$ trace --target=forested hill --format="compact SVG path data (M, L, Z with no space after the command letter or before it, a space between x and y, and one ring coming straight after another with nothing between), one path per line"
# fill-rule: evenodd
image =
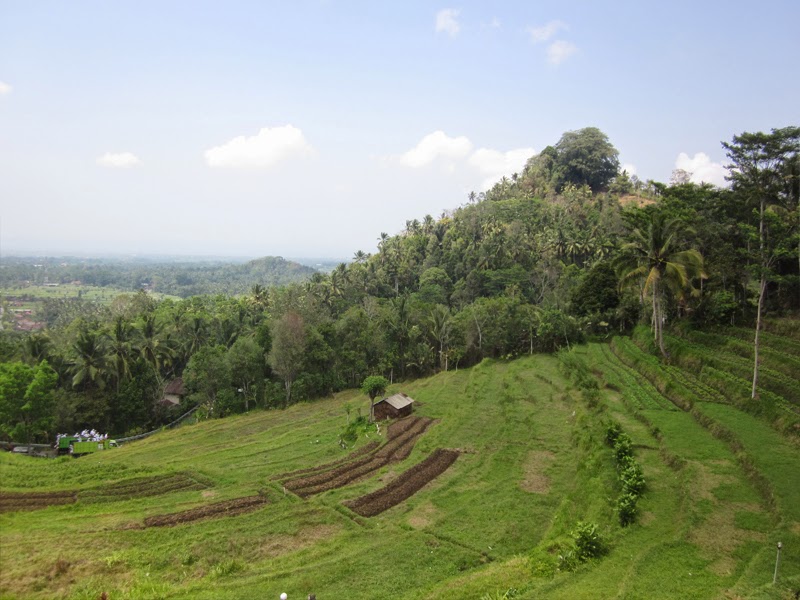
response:
M560 141L529 160L525 168L453 211L408 222L398 235L380 234L376 253L357 252L349 264L341 263L328 274L290 265L281 259L264 259L239 266L166 266L156 275L127 270L130 284L150 283L153 290L183 295L210 292L177 301L140 293L123 296L106 306L77 299L57 305L45 331L28 335L0 331L0 376L15 377L16 391L0 409L0 430L13 439L51 439L54 432L92 427L118 434L159 425L164 419L157 409L164 383L182 376L187 392L181 411L200 403L211 416L245 411L248 406L279 407L359 385L370 374L404 380L476 364L487 358L508 358L571 347L589 338L606 340L644 325L655 359L684 360L697 349L678 338L693 331L733 326L732 335L749 337L758 322L766 336L782 333L771 324L774 317L796 316L800 308L800 201L800 128L791 127L765 134L736 136L726 147L732 166L732 185L725 189L691 183L687 173L676 172L670 184L638 181L619 169L617 151L601 131L591 128L564 134ZM736 377L756 379L745 401L763 416L766 409L755 397L782 397L768 418L781 428L800 433L799 393L794 358L767 353L751 362L753 348L736 342L741 355ZM38 376L50 382L34 420L25 391ZM307 281L265 288L265 277L287 268ZM730 373L710 352L691 367ZM114 272L98 266L70 276L84 281L97 272L109 278L95 284L111 284ZM622 195L647 199L621 206ZM755 375L768 354L775 363Z
M17 286L25 281L36 284L49 283L67 283L78 281L85 285L114 287L123 290L135 291L143 288L169 295L187 297L195 295L223 293L237 295L247 292L255 285L267 286L282 285L307 280L315 273L315 269L278 257L263 257L240 265L228 261L194 262L117 261L113 260L66 258L12 258L4 258L4 265L0 273L0 286Z

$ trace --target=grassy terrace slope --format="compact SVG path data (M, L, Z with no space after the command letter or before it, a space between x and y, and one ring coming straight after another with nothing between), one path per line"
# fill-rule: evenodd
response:
M357 402L365 411L368 401L352 393L282 411L263 412L185 427L99 455L51 461L4 454L0 457L3 492L76 491L77 502L33 511L0 513L0 598L97 598L103 590L112 598L275 598L285 590L292 599L316 593L320 599L428 598L433 599L497 598L513 587L517 598L652 598L785 597L800 586L800 452L773 428L723 402L696 402L705 415L737 433L752 460L748 471L728 441L715 438L693 413L683 411L605 346L593 345L576 350L604 384L598 408L589 408L552 357L538 356L507 362L491 362L404 385L401 389L419 400L418 415L437 420L417 440L409 456L351 484L302 500L272 479L277 475L334 461L346 455L336 443L345 421L344 403ZM622 530L613 511L619 489L610 450L603 445L603 419L615 418L632 438L648 484L637 523ZM375 517L360 517L343 503L378 490L440 448L459 450L459 457L445 472L404 502ZM570 545L569 533L580 520L597 522L610 548L607 555L572 572L558 571L558 556ZM183 512L207 517L174 526L144 526L162 515ZM771 587L774 544L780 538L785 544L781 587ZM357 449L377 439L373 434L358 441Z

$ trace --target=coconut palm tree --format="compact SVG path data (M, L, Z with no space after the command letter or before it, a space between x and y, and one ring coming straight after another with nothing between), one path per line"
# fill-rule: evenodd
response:
M115 319L113 327L108 337L108 353L106 359L109 364L112 368L117 392L119 392L121 382L131 375L131 364L133 360L134 350L133 343L133 328L123 316L119 316Z
M642 288L642 297L650 296L652 303L652 326L655 340L663 356L667 356L663 343L663 329L665 294L668 290L678 297L688 290L693 290L692 280L703 276L703 258L697 250L678 250L680 222L676 220L667 221L663 214L653 213L646 232L636 229L631 233L631 241L623 246L623 252L620 260L621 272L620 287L643 281Z
M107 373L106 348L105 338L99 332L84 328L78 335L72 346L72 359L70 363L70 371L73 376L72 382L73 388L88 388L93 386L100 389L105 387L104 377Z
M172 357L173 352L167 339L162 336L162 327L157 323L154 315L145 315L139 329L140 339L139 347L142 356L145 360L153 369L157 379L161 380L161 369Z
M448 368L446 348L448 344L451 330L451 317L449 309L445 306L441 305L436 305L431 311L428 317L427 324L430 335L435 340L439 347L438 352L439 356L440 368L446 371Z

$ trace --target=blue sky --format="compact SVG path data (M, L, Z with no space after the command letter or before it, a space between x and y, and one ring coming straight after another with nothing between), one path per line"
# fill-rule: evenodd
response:
M0 0L0 252L107 252L350 257L356 250L374 251L379 232L397 233L408 220L454 208L501 176L520 169L526 157L557 141L563 132L591 125L602 128L640 178L667 181L676 165L695 173L695 178L722 184L724 157L719 142L742 132L800 123L800 85L796 60L800 53L800 3L795 1L735 2L401 2L49 2Z

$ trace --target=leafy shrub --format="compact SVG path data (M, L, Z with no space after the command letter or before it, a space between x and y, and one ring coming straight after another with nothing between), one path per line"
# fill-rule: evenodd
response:
M615 442L613 448L616 461L620 463L628 457L632 457L633 451L632 440L626 433L620 433Z
M622 431L621 426L616 421L612 421L608 423L606 431L606 440L609 445L613 447Z
M617 507L619 515L620 524L624 527L634 522L636 518L638 510L637 503L638 495L631 493L622 493L617 501Z
M579 522L573 534L576 549L576 553L578 560L585 561L589 559L598 557L605 553L605 544L598 530L598 526L594 523Z
M576 550L571 549L564 552L558 556L559 564L559 570L564 571L572 571L576 569L581 562L579 559Z
M341 440L349 444L353 443L357 440L360 433L369 425L366 417L360 415L346 426L340 436Z
M629 465L623 469L621 471L619 476L623 487L623 493L628 493L636 495L640 495L644 489L645 485L645 480L640 465L634 461L631 461Z

